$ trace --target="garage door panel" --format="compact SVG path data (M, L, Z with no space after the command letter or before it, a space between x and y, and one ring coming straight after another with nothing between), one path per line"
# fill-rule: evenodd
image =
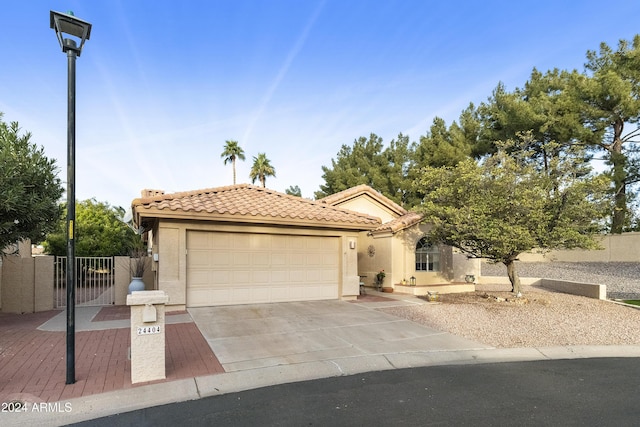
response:
M334 278L334 277L331 271L323 270L321 270L320 273L322 282L328 283L332 281Z
M210 258L209 251L199 250L193 250L190 255L191 261L191 265L195 267L202 267L207 268L210 262Z
M188 293L188 301L192 302L191 307L205 306L209 305L206 301L217 301L217 305L225 305L231 303L230 291L226 289L190 289Z
M231 283L231 272L229 271L213 271L210 277L212 279L211 280L210 284L215 285L225 285L225 286L230 283Z
M233 265L235 268L247 267L251 265L251 252L229 252L229 256L231 257Z
M265 252L259 252L255 253L251 253L251 264L254 266L267 266L271 264L271 257L269 253Z
M318 256L317 254L311 253L305 255L305 259L304 262L305 266L312 268L315 267L322 265L322 261Z
M248 288L234 288L230 290L232 300L248 300L251 296Z
M210 281L209 278L209 272L207 271L192 271L190 276L191 282L189 283L193 286L199 286L208 285Z
M274 283L290 283L290 276L289 271L272 271L271 274L271 282Z
M339 239L335 237L305 236L233 233L219 232L189 232L187 238L188 257L187 262L187 306L199 306L237 304L263 302L278 302L338 298L339 268Z
M251 243L251 250L271 250L271 235L255 234L256 235L251 235L250 239Z
M293 282L297 282L299 283L304 281L305 279L305 271L301 270L294 270L290 271L290 280Z
M289 257L287 253L272 253L271 256L271 265L275 267L276 266L285 266L289 264Z
M191 235L190 240L191 247L195 249L210 249L211 247L210 240L211 242L212 237L206 233L200 233Z
M305 255L301 253L291 253L289 257L291 265L296 266L303 266L305 263Z
M306 242L306 249L309 250L315 250L322 249L322 243L321 239L307 239Z
M229 237L230 243L227 248L242 250L249 250L251 247L251 235L245 234L237 234L234 236L230 233L218 233L220 234L224 234Z
M305 277L305 281L308 282L317 282L322 280L322 278L319 270L313 270L311 269L306 271Z
M233 280L228 284L249 283L251 280L251 272L249 271L232 271L232 276Z
M278 287L276 286L271 288L271 297L276 300L283 299L293 298L297 297L295 290L296 289L292 289L289 287Z
M270 248L274 251L282 250L285 251L288 249L290 240L292 239L289 239L290 236L284 235L270 235L271 237L271 241Z
M287 248L296 251L294 252L299 252L305 249L306 249L305 239L293 238L288 238L287 241ZM290 237L292 236L288 236L286 237Z
M330 267L337 268L337 261L336 257L330 254L328 254L324 253L321 258L322 260L322 265L326 267Z
M219 268L223 265L226 269L231 261L231 254L223 252L215 252L215 256L211 256L211 252L204 252L197 255L200 257L207 257L209 266L215 268Z
M224 249L229 247L231 243L231 236L227 234L215 233L209 237L209 249ZM211 234L210 232L205 234Z

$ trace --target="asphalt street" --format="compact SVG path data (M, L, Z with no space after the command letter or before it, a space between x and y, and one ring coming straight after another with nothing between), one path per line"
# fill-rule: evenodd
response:
M280 385L144 409L93 420L73 425L84 426L281 426L353 426L360 425L393 426L403 425L412 426L446 425L465 426L572 426L631 426L640 423L640 358L596 358L471 365L453 365L389 370Z

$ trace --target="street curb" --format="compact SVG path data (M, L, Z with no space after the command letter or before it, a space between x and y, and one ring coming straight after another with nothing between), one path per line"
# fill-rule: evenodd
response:
M526 348L482 349L426 352L422 351L349 357L335 359L265 367L179 380L137 387L62 401L59 405L49 403L49 409L60 409L63 411L26 412L2 414L2 426L56 426L80 422L150 407L243 391L275 385L385 370L435 366L518 362L569 359L631 357L640 357L640 345L614 345L610 346L577 346ZM65 404L71 404L71 411L64 412Z
M65 425L132 411L149 407L189 400L194 400L200 398L194 378L173 381L114 391L66 400L61 400L59 405L51 404L39 410L39 404L29 403L25 412L2 414L1 424L5 426L36 426L40 427ZM67 405L71 409L67 412Z

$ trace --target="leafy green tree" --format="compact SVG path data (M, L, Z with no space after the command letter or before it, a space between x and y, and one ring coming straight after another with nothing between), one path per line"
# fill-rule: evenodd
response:
M420 141L415 150L415 160L416 166L421 167L429 166L432 167L455 166L458 162L470 157L470 147L466 142L464 138L460 136L461 128L454 122L450 128L447 128L445 121L437 116L434 120L429 132L425 135L420 137Z
M532 160L530 148L533 137L530 133L520 136L518 140L495 145L498 149L496 153L480 162L469 159L461 161L454 167L424 168L416 184L425 195L424 202L416 209L425 215L424 221L433 225L429 235L430 241L443 243L457 248L467 255L504 263L514 292L518 294L521 290L515 263L520 253L537 248L544 250L563 248L593 248L597 246L593 234L600 231L607 181L606 177L576 173L572 160L556 157L551 160L555 175L546 174L538 168L538 162ZM554 149L549 142L547 149Z
M409 137L400 133L397 138L392 140L389 145L382 154L386 161L382 171L385 178L384 186L379 188L373 187L403 207L410 207L417 202L415 195L412 190L410 172L413 162L413 149L409 141Z
M562 155L569 146L576 156L580 145L584 161L588 160L594 152L603 151L610 171L612 207L610 211L611 233L619 233L630 227L632 219L629 207L636 195L631 190L632 186L640 181L640 160L638 156L640 128L640 40L640 34L631 41L621 40L616 51L603 42L598 51L587 51L586 73L553 70L543 74L534 69L525 87L509 94L500 83L486 104L482 104L478 110L482 125L474 151L476 156L495 152L494 141L512 138L519 132L532 130L538 142L554 141L560 144L554 154L535 149L532 153L545 163L550 156ZM631 131L625 131L625 127L631 127Z
M121 220L125 210L120 207L113 207L104 202L97 202L94 198L76 202L76 237L75 247L77 256L121 256L130 255L133 250L141 247L141 237L134 232L132 228ZM67 253L66 241L67 237L66 230L66 207L64 214L59 220L57 230L48 235L43 245L46 253L64 257Z
M55 160L47 158L42 147L30 142L31 134L28 132L21 135L18 122L6 123L2 120L3 116L0 112L0 250L20 240L29 239L35 243L39 243L49 231L55 228L60 212L58 202L63 192Z
M369 185L403 207L408 208L420 203L422 195L412 186L412 181L416 178L418 170L424 166L447 164L454 164L461 159L467 157L469 150L465 132L470 131L455 123L448 130L442 119L436 118L429 134L421 139L420 144L409 143L409 137L400 133L385 149L382 138L372 133L368 138L361 137L354 141L353 146L343 145L338 153L337 158L332 160L332 167L322 166L323 178L325 182L315 194L316 199L362 184Z
M575 71L569 72L555 69L544 74L534 69L523 88L517 88L512 92L507 92L502 83L498 84L491 97L478 108L478 117L480 124L477 143L473 150L474 157L478 157L496 152L495 142L515 138L520 132L532 132L532 154L545 165L554 154L543 151L547 143L554 141L557 156L566 146L575 145L585 147L598 140L591 130L585 129L583 118L584 104L574 97L576 86L584 77Z
M494 141L514 139L522 132L528 132L525 149L529 152L529 162L539 171L543 172L550 177L564 173L553 169L559 164L572 163L573 173L579 176L588 174L591 168L592 151L590 147L602 137L602 132L595 132L584 124L585 103L576 95L585 76L575 71L570 72L557 70L549 71L543 74L534 69L524 87L508 93L500 83L488 102L481 105L478 110L478 115L481 125L474 154L479 155L495 152L498 146Z
M342 145L336 159L332 159L332 167L322 166L323 178L325 182L315 194L317 199L342 191L355 186L365 184L370 186L402 206L409 207L416 202L416 198L413 194L409 172L413 164L413 147L409 142L409 137L400 133L385 149L382 138L371 132L369 138L361 137L355 140L352 146Z
M233 184L236 185L236 159L245 160L245 154L243 149L239 145L237 141L233 140L225 140L225 145L220 157L224 159L224 165L230 162L232 163L233 171Z
M616 51L612 50L607 44L602 43L598 52L592 51L587 52L587 62L584 66L591 74L584 78L580 87L581 97L586 106L584 114L587 127L595 133L603 137L595 145L605 152L611 169L610 175L613 186L613 210L611 224L611 233L621 233L630 223L628 204L631 197L628 187L640 181L637 155L640 130L638 123L640 119L640 35L636 35L632 41L621 40ZM632 130L625 132L625 126L630 126Z
M352 146L343 144L337 155L337 159L332 159L332 167L322 166L323 178L325 182L315 194L316 200L361 184L366 184L382 192L386 187L386 179L384 169L388 165L388 161L383 154L383 139L371 132L369 138L361 137L355 140Z
M294 185L296 186L291 186L285 190L285 193L289 195L297 196L298 197L302 197L302 194L300 189L298 185Z
M259 153L257 157L256 156L252 157L254 162L250 171L250 178L254 184L257 178L260 182L263 188L266 187L266 177L271 176L275 177L276 173L275 169L271 164L265 153Z

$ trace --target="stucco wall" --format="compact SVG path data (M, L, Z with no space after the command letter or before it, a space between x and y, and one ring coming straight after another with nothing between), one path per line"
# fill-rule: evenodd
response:
M398 251L403 250L405 255L403 270L398 282L404 278L408 281L413 275L416 279L416 284L420 285L439 284L452 280L454 268L453 264L452 249L448 246L440 245L440 270L432 272L422 271L416 271L415 262L415 251L418 241L427 234L430 229L430 225L426 224L420 224L405 230L397 235L402 244L398 246Z
M361 232L359 236L358 255L358 274L361 276L365 286L375 286L375 275L383 269L387 275L384 284L392 283L392 250L390 238L376 238L367 235L367 232ZM371 246L372 250L368 250Z
M630 232L617 235L606 235L599 238L599 243L602 249L598 250L563 250L551 251L543 254L536 251L520 254L519 259L525 262L547 262L551 261L566 262L640 262L640 233L636 232Z
M158 231L158 242L157 247L158 259L157 263L158 279L158 289L166 292L169 297L169 305L182 305L186 304L186 225L179 223L167 223L161 222Z
M339 240L341 240L342 256L343 257L341 266L342 274L342 282L341 280L342 289L339 289L339 294L344 298L355 298L359 293L358 258L357 252L358 248L358 241L357 234L353 233L348 233Z
M53 257L35 257L6 256L3 261L1 274L2 278L2 286L0 290L2 297L2 311L9 313L29 313L53 309Z
M415 271L415 250L418 240L424 236L429 229L429 225L421 224L394 234L389 233L381 235L369 236L366 231L361 233L359 239L358 260L359 274L365 276L362 281L368 286L374 286L376 274L384 268L386 275L383 285L388 286L401 283L404 278L408 283L412 276L416 277L416 282L421 285L436 284L441 284L456 280L456 275L462 275L461 271L465 271L477 268L479 274L479 261L469 263L466 259L454 258L451 247L440 245L440 271L434 272ZM368 250L369 246L373 246L375 253L371 256ZM461 261L462 265L455 265Z
M336 204L336 206L356 212L365 213L372 216L379 217L383 223L390 221L396 218L398 214L395 214L391 211L370 198L365 196L360 197Z
M455 252L452 254L453 260L453 275L452 282L465 282L466 275L473 275L477 281L481 275L481 260L477 258L469 258L461 253Z

